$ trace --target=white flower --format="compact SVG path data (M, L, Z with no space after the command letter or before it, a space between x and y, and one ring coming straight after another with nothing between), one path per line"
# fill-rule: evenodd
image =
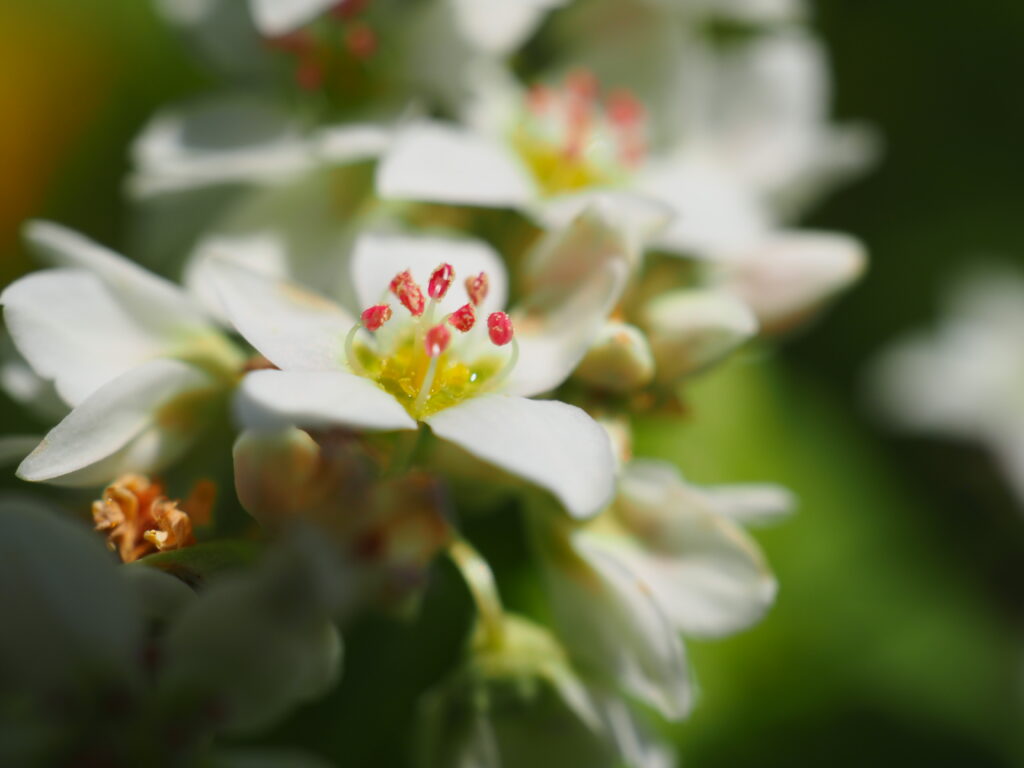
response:
M482 77L477 100L465 108L462 126L420 120L402 129L379 167L378 188L381 196L469 205L519 208L545 221L560 220L596 190L615 190L632 199L660 203L677 217L654 238L654 246L689 255L714 256L721 250L754 246L834 173L862 165L867 155L863 134L835 130L826 124L827 93L821 51L813 39L797 30L768 34L722 52L694 32L684 33L671 12L638 5L634 14L606 4L608 19L587 20L599 29L616 28L618 43L606 45L607 35L586 35L603 43L580 50L577 59L613 88L603 93L596 78L581 71L570 73L562 86L538 85L526 93L508 78Z
M202 414L228 390L244 359L183 290L69 230L47 222L31 222L25 230L29 244L60 268L31 274L10 285L0 296L8 329L15 346L41 378L52 381L58 394L73 409L20 465L18 475L24 479L84 485L101 484L124 472L150 472L167 465L186 449L204 426Z
M786 492L770 486L734 487L702 489L686 483L671 465L651 460L634 460L623 467L613 507L585 527L564 533L551 532L555 543L544 550L557 620L567 645L584 669L600 670L631 694L655 706L669 718L683 718L692 706L693 696L681 634L698 637L717 637L742 630L759 620L774 600L777 585L756 543L731 518L735 516L767 517L789 509L793 501Z
M613 490L614 461L606 433L581 410L557 401L530 400L525 397L555 388L574 369L620 292L626 275L624 243L620 260L610 259L555 311L537 312L526 306L509 317L501 312L508 287L501 259L489 248L476 242L368 234L358 241L352 259L352 282L363 312L359 320L328 300L223 261L217 265L217 283L226 312L245 339L281 370L252 372L242 381L238 406L241 419L252 426L346 427L369 430L414 430L423 422L438 436L489 462L549 490L574 516L589 516L606 504ZM619 241L594 216L583 216L563 238L564 247L580 247L578 231L593 232L592 247L611 248Z
M919 332L893 344L876 363L871 377L876 396L890 420L904 427L979 442L990 449L1020 499L1024 500L1024 309L1024 278L1017 272L1005 268L976 273L956 288L947 301L945 315L938 328L930 332Z

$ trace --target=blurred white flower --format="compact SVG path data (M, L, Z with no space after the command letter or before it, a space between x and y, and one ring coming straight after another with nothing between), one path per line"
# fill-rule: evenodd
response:
M944 315L935 331L916 333L894 343L876 362L870 378L875 397L891 421L905 428L975 441L989 448L1019 498L1024 500L1024 277L1010 269L976 273L956 287L948 299Z
M771 605L778 587L755 541L734 521L738 517L766 517L786 513L794 501L783 489L769 486L700 488L685 482L674 467L663 462L636 459L626 464L620 473L615 501L609 509L586 526L563 534L553 531L544 551L557 621L567 645L583 669L611 677L622 689L658 708L666 717L684 718L694 701L681 634L697 637L717 637L741 631L759 620Z
M863 166L871 156L871 145L862 129L835 129L827 121L828 97L823 56L816 40L797 28L771 32L722 49L680 24L667 6L657 11L650 4L628 3L587 10L581 20L594 27L572 51L573 67L561 85L540 84L525 92L510 78L484 73L459 125L420 120L404 128L384 157L377 180L381 196L469 205L520 208L546 221L569 210L594 191L611 189L665 205L677 218L653 240L658 247L699 257L756 245L785 218L812 198L825 182ZM615 43L600 32L615 26ZM588 40L600 40L602 45L588 47Z
M72 410L19 466L18 475L24 479L82 485L103 484L126 472L148 473L164 467L184 452L204 428L208 408L227 395L244 360L241 354L183 290L71 231L49 222L31 222L25 230L29 245L59 268L31 274L13 283L0 295L6 324L15 346L40 378L53 382L58 394Z
M559 402L526 399L556 387L575 368L621 291L626 274L627 247L602 270L594 272L554 313L502 313L508 286L501 258L480 242L366 234L358 241L353 255L351 280L363 311L358 321L341 307L297 287L243 269L225 260L210 266L226 311L246 339L280 370L251 372L242 382L238 404L241 420L251 426L348 427L369 430L414 430L423 422L438 436L495 465L551 491L574 516L589 516L606 504L613 490L614 461L606 433L580 409ZM584 215L564 237L565 247L579 247L577 229L603 230L600 223Z

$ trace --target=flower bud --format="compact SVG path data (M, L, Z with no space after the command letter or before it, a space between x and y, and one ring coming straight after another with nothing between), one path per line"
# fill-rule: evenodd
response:
M664 384L671 384L716 362L757 333L758 327L757 319L749 307L727 291L711 289L688 289L665 293L649 302L644 313L649 338L657 367L657 379Z
M855 282L864 271L867 259L863 245L854 238L839 233L817 232L781 232L760 243L755 248L722 262L712 273L722 287L727 288L749 305L758 318L763 333L784 332L807 320L831 298Z
M654 358L647 340L643 333L635 326L616 321L608 321L604 326L576 370L576 376L594 387L616 392L626 392L643 386L651 380L654 374Z

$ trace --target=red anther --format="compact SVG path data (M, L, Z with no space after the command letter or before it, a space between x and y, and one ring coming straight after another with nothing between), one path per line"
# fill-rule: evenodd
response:
M314 91L319 89L323 85L324 79L324 73L323 69L318 62L310 58L303 58L299 63L295 71L295 82L302 89L308 91Z
M489 282L485 272L481 272L477 276L467 278L465 282L466 291L470 300L473 305L479 307L485 299L489 290Z
M420 287L413 279L410 272L406 270L395 277L390 284L390 289L408 311L414 316L419 316L423 314L425 307L425 300Z
M455 274L454 269L450 264L443 263L432 272L428 285L428 293L431 298L437 300L443 299L447 293L454 279Z
M413 278L410 270L405 270L405 271L398 273L392 280L389 285L389 288L392 292L397 294L399 287L408 283L413 282Z
M445 324L442 323L430 328L425 335L424 343L426 352L428 356L435 358L442 354L450 344L451 338L451 333Z
M364 11L370 0L342 0L331 7L329 12L331 16L340 20L348 20L354 18Z
M493 343L498 346L503 346L507 344L512 340L514 333L511 321L507 314L503 312L494 312L488 318L487 324L490 338Z
M620 127L637 126L644 119L644 108L640 101L630 92L624 89L617 89L608 95L605 105L606 111L611 122Z
M364 326L371 331L375 331L379 328L392 317L392 311L390 306L386 304L378 304L370 307L362 312L361 319Z
M550 105L553 99L553 94L550 88L541 84L535 84L529 88L527 96L527 105L530 110L535 113L540 113L545 111Z
M451 314L449 321L451 325L461 332L466 333L475 325L476 315L472 304L466 304Z
M362 22L354 22L346 31L344 37L344 44L347 51L355 58L361 60L368 59L373 56L377 49L377 37L375 32L366 24Z
M572 95L580 99L589 101L596 98L599 90L599 84L595 75L587 69L577 69L567 74L565 81L565 85L568 92Z
M265 38L265 44L270 48L293 54L300 54L308 51L313 47L314 39L312 35L308 30L303 29L273 37Z

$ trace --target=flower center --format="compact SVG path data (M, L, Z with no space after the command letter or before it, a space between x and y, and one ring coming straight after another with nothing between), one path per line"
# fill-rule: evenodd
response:
M388 289L404 309L398 318L389 303L377 304L366 309L347 337L345 346L348 363L354 372L372 380L396 398L416 420L420 420L471 397L497 388L515 364L519 353L511 322L504 312L491 312L485 324L477 322L477 312L487 294L488 282L485 272L466 278L465 287L469 301L454 311L438 317L439 306L454 282L455 274L451 264L441 264L431 275L426 296L407 269L394 277ZM371 333L369 341L356 336L362 328Z
M378 36L366 13L371 0L341 0L321 16L300 29L266 40L269 47L282 53L292 60L293 75L296 85L304 91L320 92L333 87L349 92L358 85L363 76L362 68L377 56L379 45Z
M551 195L576 191L588 187L622 183L643 160L646 152L647 122L643 107L631 92L621 89L610 91L603 98L597 81L590 72L578 71L568 75L561 87L537 85L532 88L527 99L525 119L519 121L512 135L512 142L533 173L544 192Z

